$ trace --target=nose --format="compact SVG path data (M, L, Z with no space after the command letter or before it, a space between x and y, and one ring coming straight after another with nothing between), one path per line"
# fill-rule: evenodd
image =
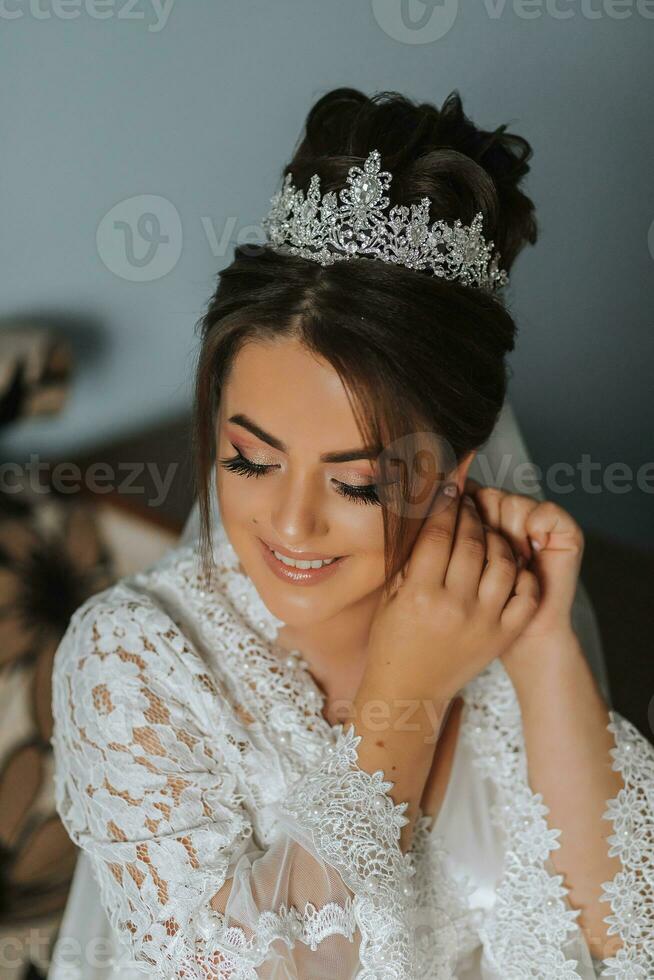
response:
M290 479L281 482L274 500L271 515L271 526L275 531L279 541L291 546L300 548L311 543L315 549L315 542L327 533L329 525L324 514L324 501L319 488L308 479Z

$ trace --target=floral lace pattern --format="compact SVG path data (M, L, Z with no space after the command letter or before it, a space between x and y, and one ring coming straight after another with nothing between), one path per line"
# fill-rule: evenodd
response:
M574 980L579 977L576 960L565 957L564 948L570 935L575 933L580 910L572 910L562 876L555 873L550 858L551 851L558 848L561 831L549 826L542 794L532 792L528 784L526 755L519 704L511 681L499 661L493 661L465 690L469 724L462 726L462 737L472 745L477 756L475 763L486 778L493 780L498 789L498 802L491 811L491 820L505 831L507 846L505 869L497 890L497 904L480 929L481 936L500 975L511 980L540 976L553 980ZM605 918L609 934L619 934L624 944L616 956L593 964L603 970L598 976L634 980L654 978L654 748L629 722L611 710L609 728L615 740L613 769L620 771L626 786L610 804L604 818L615 820L616 834L609 838L609 856L620 855L624 867L611 882L603 883L603 901L611 900L614 914Z
M413 937L416 958L420 964L421 976L443 980L455 978L458 965L479 946L479 928L483 914L480 909L471 909L467 902L476 885L464 874L461 883L454 882L446 870L444 862L447 852L444 840L434 828L430 817L421 814L415 824L411 850L417 870L414 882L416 901L414 908Z
M504 872L497 888L497 901L480 930L500 976L514 979L545 975L552 980L573 980L579 976L575 969L576 963L565 958L563 947L580 913L566 907L562 876L550 874L545 865L551 851L559 846L560 830L549 828L545 818L548 812L541 795L531 792L527 780L526 759L519 706L511 681L499 662L495 661L468 685L469 723L461 733L476 753L475 763L485 778L493 779L499 790L497 800L491 812L491 820L505 832L507 849Z
M355 894L354 910L363 938L359 952L363 970L361 980L385 976L387 968L391 969L389 976L412 976L416 965L412 961L411 916L413 889L411 878L415 871L409 856L399 850L400 829L409 821L404 814L408 804L394 804L388 793L394 783L384 780L381 770L370 774L358 768L356 747L361 739L350 725L346 732L342 725L336 725L336 744L326 746L327 764L308 778L302 780L281 806L283 812L291 814L310 830L316 849L330 865L336 867Z
M58 811L72 839L92 856L103 904L113 926L134 955L129 964L160 976L240 980L267 976L259 967L302 947L312 977L452 979L463 959L482 943L489 964L503 980L584 978L565 949L579 930L562 881L549 861L561 832L549 826L543 798L529 789L520 713L515 690L498 660L460 691L465 703L459 734L473 749L474 766L498 789L490 816L506 842L505 863L492 910L471 909L472 882L454 882L445 869L446 845L423 816L416 823L411 849L403 856L398 843L406 805L394 803L382 771L370 774L358 768L354 728L331 727L322 715L323 697L300 654L288 654L274 644L281 624L265 607L220 528L215 550L216 578L210 582L201 573L194 545L176 547L145 572L128 577L78 608L57 653L53 678L55 777ZM610 855L619 855L624 869L604 887L603 900L611 903L610 930L623 939L623 949L601 964L601 976L630 980L652 980L654 956L653 879L654 748L626 721L612 711L613 757L626 785L604 813L614 824ZM301 900L261 902L247 923L209 903L231 875L244 891L281 842L322 870L334 893L314 900L308 887ZM348 966L331 975L335 957L319 955L332 947Z
M619 856L623 868L612 881L604 883L601 902L610 902L612 913L606 917L610 934L618 934L624 943L616 955L606 960L602 977L618 977L624 980L643 980L654 977L654 752L632 723L611 710L609 727L617 746L611 750L613 769L620 772L625 785L615 798L609 801L603 817L613 823L614 834L607 839L610 845L609 856Z

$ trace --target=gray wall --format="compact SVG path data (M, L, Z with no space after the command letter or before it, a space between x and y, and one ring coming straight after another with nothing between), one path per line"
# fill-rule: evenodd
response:
M512 359L511 401L534 460L544 471L561 460L576 468L584 453L601 467L592 478L600 493L584 490L580 473L568 480L573 492L558 494L545 478L546 493L567 507L583 525L640 546L654 546L654 496L636 488L637 469L654 458L652 427L654 215L651 55L654 39L654 0L460 0L328 0L193 0L168 2L112 0L5 0L0 5L2 120L2 315L33 316L63 325L73 341L79 366L66 412L48 422L22 424L2 446L5 458L72 453L175 414L189 405L196 341L193 329L212 288L216 270L229 262L232 248L265 211L311 102L330 88L347 83L369 92L386 88L438 103L457 87L472 118L488 128L505 122L532 142L535 152L528 187L538 206L542 239L517 262L508 299L521 327L518 348ZM148 244L136 234L131 262L124 247L143 212L155 213L160 227L141 223L146 237L169 236L148 263ZM627 492L612 492L605 467L615 462L625 464Z

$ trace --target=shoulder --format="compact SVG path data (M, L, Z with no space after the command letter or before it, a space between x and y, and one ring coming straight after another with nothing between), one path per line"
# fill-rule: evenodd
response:
M86 653L95 652L109 655L128 645L145 654L151 650L151 641L156 642L156 652L163 656L166 652L180 654L191 651L192 641L184 635L191 632L192 618L186 615L195 590L200 593L203 582L196 550L192 545L180 545L169 549L155 562L142 571L122 577L107 588L89 597L73 613L57 653L57 660L70 655L78 642L84 641ZM218 607L224 605L224 596L217 590L212 596L212 600Z
M138 575L125 577L85 601L74 613L56 652L52 674L53 729L51 738L56 809L70 837L80 846L110 861L119 860L126 845L131 854L134 842L160 840L166 861L174 858L168 836L182 827L204 827L212 807L225 816L224 800L231 800L238 777L231 761L227 738L237 723L221 683L208 666L190 628L183 627L178 611L185 597L164 584L179 555L168 553L162 562ZM232 825L239 829L243 818L237 814Z
M162 602L150 586L154 581L155 567L145 573L123 577L104 590L91 596L74 611L55 656L55 668L60 670L62 660L67 660L66 666L72 667L74 658L79 654L86 658L93 655L106 658L124 653L141 654L149 661L152 653L163 654L170 648L181 649L183 637L177 628L167 604Z
M143 572L123 577L106 589L90 597L75 610L55 654L52 673L53 713L59 724L71 712L81 714L119 704L145 710L148 704L165 703L169 713L177 707L184 714L196 713L203 720L214 705L218 693L192 637L189 625L178 612L184 607L184 573L194 566L192 547L181 546L169 550L161 559Z

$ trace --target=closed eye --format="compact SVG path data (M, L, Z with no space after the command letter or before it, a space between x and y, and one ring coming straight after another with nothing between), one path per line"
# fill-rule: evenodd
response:
M238 451L233 458L218 459L219 463L228 470L242 476L259 478L266 475L270 470L277 469L276 465L270 464L257 464L247 459ZM380 501L375 484L359 487L350 485L334 480L338 494L359 503L380 504Z

